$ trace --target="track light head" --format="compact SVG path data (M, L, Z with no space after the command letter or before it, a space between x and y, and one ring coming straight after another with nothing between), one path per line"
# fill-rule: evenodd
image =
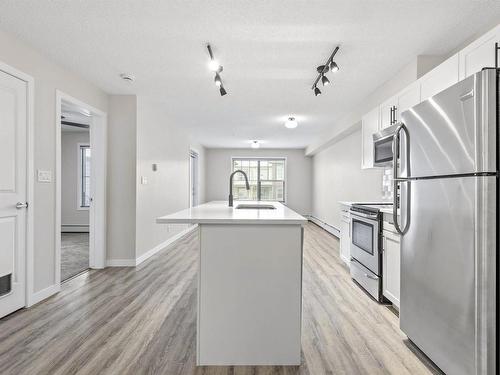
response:
M328 78L324 75L323 75L321 79L323 86L326 86L330 84L330 82Z
M256 140L251 143L251 148L258 149L256 148L260 148L260 145L258 141Z
M320 96L321 94L321 92L319 88L315 86L314 91L315 96Z
M330 64L330 70L333 72L337 72L339 69L338 65L333 61Z
M220 95L223 96L227 94L227 92L223 86L221 84L220 89Z
M222 81L220 76L219 73L216 73L215 76L214 81L217 87L218 86L222 86Z

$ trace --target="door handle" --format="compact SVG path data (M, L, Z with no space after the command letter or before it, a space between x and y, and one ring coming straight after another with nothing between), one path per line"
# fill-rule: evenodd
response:
M398 161L396 157L393 160L393 221L395 229L399 234L404 235L408 230L410 223L410 189L411 187L409 179L401 178L398 175ZM406 162L406 169L408 177L410 176L410 139L408 130L405 125L401 123L396 130L393 137L393 150L399 150L400 142L400 134L402 130L405 134L406 138L406 150L405 154ZM401 228L398 219L397 211L398 207L398 189L400 182L404 182L408 184L408 187L406 195L406 209L405 207L406 218L405 227Z
M16 206L16 210L17 209L27 208L28 207L28 203L27 202L23 203L21 202L17 202L15 208Z

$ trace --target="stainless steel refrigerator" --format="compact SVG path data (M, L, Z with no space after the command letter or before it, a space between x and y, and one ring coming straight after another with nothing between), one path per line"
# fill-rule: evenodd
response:
M394 197L395 223L401 234L401 271L400 326L410 340L446 373L456 375L495 374L498 368L496 346L497 329L498 211L498 79L496 69L485 69L412 108L402 113L402 120L394 138L394 148L399 154L399 163L395 163Z

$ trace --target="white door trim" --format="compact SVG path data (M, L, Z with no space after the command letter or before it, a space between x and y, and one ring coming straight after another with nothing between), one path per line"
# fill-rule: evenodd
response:
M61 279L60 270L61 264L61 106L63 101L65 101L87 110L92 114L92 123L90 127L90 142L92 149L92 162L91 187L93 202L90 209L89 216L90 221L89 226L90 230L89 249L89 264L90 268L104 268L106 256L106 175L107 153L107 115L106 113L83 102L59 90L56 90L56 170L55 174L56 184L55 227L55 280L57 285L60 285Z
M33 77L22 72L0 61L0 70L27 83L27 172L26 189L28 206L26 218L26 263L25 282L26 292L25 307L32 306L34 299L33 297L34 293L34 102L35 82Z

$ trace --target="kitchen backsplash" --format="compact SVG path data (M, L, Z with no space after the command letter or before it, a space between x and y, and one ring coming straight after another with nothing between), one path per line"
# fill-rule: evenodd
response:
M393 197L393 185L392 172L392 168L385 168L384 171L382 181L382 196L383 200L392 201Z

